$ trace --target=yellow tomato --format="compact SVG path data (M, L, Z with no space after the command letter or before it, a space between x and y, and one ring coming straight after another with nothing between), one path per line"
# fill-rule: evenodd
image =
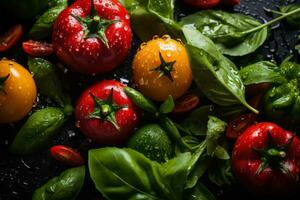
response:
M13 61L4 59L0 61L0 119L0 123L9 123L16 122L25 117L27 113L31 110L33 104L36 98L36 86L31 74L23 67L19 64Z
M161 38L156 38L146 43L142 44L135 57L133 63L133 79L139 91L140 91L145 95L157 101L164 101L170 94L175 99L183 95L190 86L192 82L192 73L188 56L186 49L181 42L172 39L168 36L164 36Z

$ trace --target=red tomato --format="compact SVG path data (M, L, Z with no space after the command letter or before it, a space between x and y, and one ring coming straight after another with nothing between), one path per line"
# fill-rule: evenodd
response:
M259 123L248 128L236 141L232 154L232 165L233 171L238 180L246 187L255 194L265 195L269 198L274 197L282 199L287 199L289 195L291 195L298 190L300 177L300 139L292 133L283 129L275 124L264 122L263 123Z
M67 165L72 166L79 166L84 165L84 161L81 155L75 150L69 147L61 145L57 145L50 148L50 152L53 157L54 158L59 161Z
M124 61L128 54L131 44L132 36L129 17L126 10L118 0L78 0L65 10L61 12L54 25L52 41L54 50L58 58L73 69L82 73L89 74L105 73L112 70Z
M199 105L199 101L200 101L198 96L192 94L188 94L186 95L185 95L175 101L175 106L173 110L173 113L180 114L189 112Z
M16 45L21 38L23 33L23 30L22 25L18 24L10 28L4 35L0 36L0 52L4 52L4 51L8 50L15 45Z
M223 4L232 6L240 4L240 0L221 0L222 5Z
M42 42L30 40L29 41L23 42L22 45L24 51L30 56L34 56L38 57L43 56L47 56L53 54L53 48L52 44L46 43L47 42Z
M220 3L220 0L185 0L186 3L192 6L198 7L202 9L207 9L215 7Z
M99 144L106 145L113 145L122 143L131 135L138 124L138 112L132 101L128 97L123 90L124 85L114 80L105 80L92 86L83 92L77 103L75 114L77 122L77 124L82 132L93 141Z
M245 114L238 116L229 122L229 123L226 130L226 136L231 139L236 139L249 127L256 123L256 121L258 118L258 116L256 114L252 113L247 113L249 114Z
M270 87L271 86L270 83L261 83L259 84L254 84L246 86L246 95L249 96L253 96L261 93L265 93Z

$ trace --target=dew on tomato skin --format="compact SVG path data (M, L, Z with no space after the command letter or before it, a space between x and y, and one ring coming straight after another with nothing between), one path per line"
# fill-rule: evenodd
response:
M169 35L163 35L162 38L163 40L167 40L171 39L171 36Z

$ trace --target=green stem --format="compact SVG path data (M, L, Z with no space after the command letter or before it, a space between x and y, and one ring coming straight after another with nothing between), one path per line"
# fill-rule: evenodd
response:
M297 13L300 12L300 8L296 9L290 12L286 13L282 13L282 15L277 18L274 19L266 23L254 28L247 31L242 32L242 34L247 34L255 32L269 26L270 25L277 22L281 20Z

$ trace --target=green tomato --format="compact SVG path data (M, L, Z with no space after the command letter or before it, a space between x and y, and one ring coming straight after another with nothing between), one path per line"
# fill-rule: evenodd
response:
M150 159L153 160L160 162L164 162L170 159L173 153L173 148L170 140L166 132L157 124L148 124L137 130L135 134L131 137L127 146L143 154Z

